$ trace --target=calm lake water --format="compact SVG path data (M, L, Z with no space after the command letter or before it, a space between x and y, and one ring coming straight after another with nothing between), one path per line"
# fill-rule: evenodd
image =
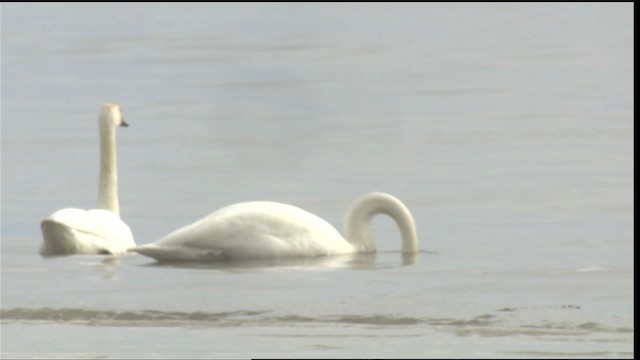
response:
M634 357L633 4L69 4L2 4L1 357L121 358L356 357ZM97 113L104 102L119 102L130 128L118 130L121 212L139 244L150 242L225 205L245 200L271 200L295 204L324 218L342 230L342 218L353 200L369 191L386 191L403 200L415 215L421 250L414 264L402 261L399 236L392 221L381 216L373 221L379 249L378 255L203 265L160 265L138 254L124 257L76 256L46 259L39 256L40 220L59 208L97 206Z

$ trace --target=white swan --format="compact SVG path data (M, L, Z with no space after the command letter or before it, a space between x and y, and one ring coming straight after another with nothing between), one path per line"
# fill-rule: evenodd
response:
M294 206L280 203L259 201L238 203L220 209L192 224L176 230L157 242L137 247L129 250L162 261L205 261L316 256L356 253L376 252L376 245L369 227L369 223L374 214L383 213L392 216L401 232L403 253L416 254L418 250L416 229L412 215L403 203L393 196L383 193L369 193L356 201L351 210L346 214L346 241L334 227L320 217Z
M56 211L40 223L44 241L40 249L40 255L46 256L80 254L111 254L115 255L126 253L128 249L136 246L130 227L120 219L117 189L117 173L115 135L117 126L129 126L122 117L119 105L108 103L103 106L99 115L100 143L100 170L98 208L89 211L73 208L67 208Z

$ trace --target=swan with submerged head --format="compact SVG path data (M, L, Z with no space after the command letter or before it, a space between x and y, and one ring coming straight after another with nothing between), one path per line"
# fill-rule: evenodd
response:
M108 103L102 107L99 116L100 144L100 167L98 209L88 210L69 208L58 210L41 222L41 228L44 240L39 253L44 256L83 254L91 255L102 254L118 255L126 253L128 249L136 246L130 227L120 219L119 213L116 154L116 128L120 126L127 127L128 125L123 118L118 104Z
M375 192L367 194L355 202L345 219L345 240L333 226L318 216L294 206L275 202L259 201L238 203L222 208L191 224L178 229L156 242L136 247L129 250L162 261L209 261L319 256L376 252L376 245L370 229L370 222L373 216L380 213L388 215L394 220L400 230L402 241L402 252L406 254L414 254L418 252L417 236L414 220L409 210L400 200L386 193Z

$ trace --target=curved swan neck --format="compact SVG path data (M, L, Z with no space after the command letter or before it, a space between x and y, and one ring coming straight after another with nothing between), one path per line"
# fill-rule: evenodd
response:
M371 219L377 214L382 213L390 216L396 223L401 233L402 241L402 253L415 253L418 251L416 227L412 215L405 205L398 199L390 195L382 193L370 193L356 201L352 208L346 215L345 232L347 240L355 247L358 252L372 252L376 250L376 245L370 227Z
M107 122L103 120L104 112L103 112L99 121L100 129L100 170L98 208L109 210L119 216L118 187L117 165L116 156L116 129Z

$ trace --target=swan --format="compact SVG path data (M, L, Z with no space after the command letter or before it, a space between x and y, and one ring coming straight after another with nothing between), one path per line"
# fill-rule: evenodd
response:
M394 219L400 231L402 239L402 252L406 254L414 254L418 252L417 236L414 220L409 210L400 200L386 193L374 192L365 195L356 201L346 216L345 227L346 240L331 224L321 218L300 208L287 204L265 201L255 201L238 203L224 207L191 224L176 230L156 242L133 248L129 250L161 261L207 261L303 257L376 252L376 245L369 226L371 218L378 213L385 213Z
M74 208L67 208L56 211L41 222L43 241L40 250L41 256L47 256L81 254L93 255L98 254L106 254L117 255L126 253L128 249L136 246L132 233L128 225L120 219L117 186L116 142L115 138L117 126L128 127L123 118L118 104L108 103L103 105L99 115L100 147L100 167L98 209L86 210Z

